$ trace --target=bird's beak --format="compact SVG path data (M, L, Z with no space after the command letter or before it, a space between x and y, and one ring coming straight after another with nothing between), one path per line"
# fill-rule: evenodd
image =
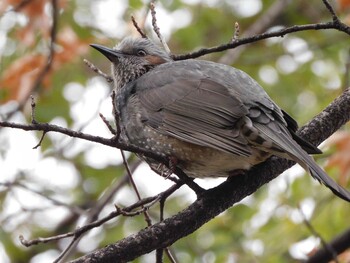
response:
M95 44L90 44L90 46L94 48L100 52L105 56L112 62L117 62L118 60L118 58L123 57L126 55L118 51L101 45Z

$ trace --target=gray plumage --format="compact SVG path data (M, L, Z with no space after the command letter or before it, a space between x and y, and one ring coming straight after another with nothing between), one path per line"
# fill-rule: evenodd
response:
M112 73L117 94L115 103L120 115L120 123L124 137L132 144L146 150L150 150L160 155L175 158L179 167L191 177L229 176L235 170L246 170L274 155L294 160L311 173L313 177L331 189L336 195L345 200L350 201L350 193L338 185L323 171L307 153L321 153L317 148L296 135L297 124L292 118L278 107L255 80L242 71L222 64L198 60L172 61L168 54L147 39L138 39L126 38L116 48L112 49L96 45L91 45L104 54L112 63Z

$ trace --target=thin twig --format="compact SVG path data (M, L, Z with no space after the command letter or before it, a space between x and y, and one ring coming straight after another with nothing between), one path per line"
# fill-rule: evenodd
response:
M151 207L160 200L161 197L159 196L150 202L144 205L142 205L140 209L132 211L126 211L118 206L116 204L115 207L116 209L121 215L131 217L147 212L149 209Z
M67 208L68 209L72 212L76 214L81 215L84 211L80 208L76 206L71 206L64 202L62 202L51 197L46 194L44 194L40 191L38 191L27 186L17 181L13 181L15 182L7 182L1 183L0 181L0 185L7 187L9 187L13 186L18 187L35 194L40 196L48 200L54 204L58 206L62 206Z
M112 83L113 82L113 78L103 72L91 62L86 59L83 59L83 62L93 71L104 78L108 83Z
M7 127L25 130L26 131L30 131L34 130L39 131L53 132L57 132L63 134L73 137L82 139L106 145L123 150L129 151L143 155L148 157L154 159L159 162L168 165L169 161L161 157L153 152L145 150L136 146L123 143L118 141L118 135L117 135L110 139L104 138L99 136L95 136L83 133L79 131L75 131L52 124L47 123L27 124L29 125L9 122L0 121L0 127ZM185 183L193 190L199 195L205 190L192 181L194 180L188 177L182 170L176 167L174 173Z
M156 263L162 263L163 261L163 255L164 249L162 248L157 248L156 251ZM164 207L166 199L167 198L162 198L159 203L160 203L160 220L159 220L160 222L164 220Z
M31 122L32 124L36 124L37 122L35 118L35 109L36 105L35 100L33 95L30 95L31 103Z
M330 241L328 243L336 252L339 256L341 254L348 249L349 249L350 245L350 229L348 228ZM322 247L315 252L311 255L309 257L304 263L327 263L331 261L333 256L329 252L327 248Z
M120 142L117 135L111 138L106 138L92 135L84 133L80 131L76 131L56 125L47 123L27 124L22 124L11 122L4 121L0 121L0 127L8 127L10 128L21 129L25 131L36 131L55 132L67 135L68 136L85 140L101 144L122 150L133 152L139 154L144 155L157 161L161 163L168 164L168 160L158 155L151 151L140 148L134 145L131 145L124 142Z
M147 36L139 26L137 22L138 21L136 21L134 16L131 16L131 18L133 25L141 36L143 38L147 38L145 39L149 38Z
M173 60L183 60L193 58L197 58L201 56L206 55L211 53L220 52L250 43L253 43L261 40L270 38L275 37L282 37L288 34L303 31L313 30L330 29L335 29L343 32L350 35L350 27L342 23L337 24L333 22L328 22L324 23L310 24L305 25L295 26L288 27L277 31L267 32L257 35L240 39L235 41L209 48L204 48L197 51L191 52L186 54L178 55L172 55Z
M30 95L31 103L31 123L33 124L37 124L38 122L36 121L35 114L35 110L36 106L35 99L33 95ZM37 145L34 146L33 149L37 149L41 145L46 134L46 132L45 130L42 134L42 135Z
M236 41L239 37L240 31L240 27L238 22L235 22L234 27L234 33L232 38L231 41L232 42Z
M120 122L119 115L118 111L116 107L116 92L117 91L113 90L111 95L112 105L113 116L114 116L116 128L116 132L115 136L116 140L119 140L121 132Z
M108 121L103 115L104 114L99 113L99 115L102 120L106 125L110 132L114 135L118 134L117 133L117 132L111 125Z
M100 219L94 221L79 228L74 231L68 232L67 233L49 237L45 238L38 238L31 240L27 240L21 235L19 238L22 244L27 247L38 244L42 243L46 243L63 239L65 238L74 237L77 239L83 234L92 229L98 227L112 219L120 215L122 215L120 211L114 210L106 216ZM130 212L133 210L153 202L155 199L159 200L165 197L162 196L169 196L181 187L184 184L180 182L180 183L173 185L166 190L154 196L145 198L123 209L124 212Z
M42 135L37 145L36 145L31 149L36 149L41 146L42 143L46 134L45 130L42 134Z
M154 1L151 1L150 5L150 9L152 18L152 24L154 32L155 32L163 46L163 47L168 54L172 53L171 52L163 36L161 35L160 30L157 24L157 21L155 7Z
M121 180L119 180L117 184L115 184L109 189L105 192L95 205L93 205L91 209L89 209L87 214L83 216L86 220L85 219L85 224L89 224L93 222L97 219L100 212L105 206L113 197L115 193L119 190L127 183L129 178L127 174L124 174ZM64 254L61 258L61 260L65 260L71 253L73 250L78 244L82 237L83 237L84 233L82 233L79 237L71 241L75 243L69 246L69 247L65 249ZM139 160L135 160L137 161L133 162L130 168L132 172L138 167L141 162Z
M176 167L174 171L174 175L175 173L181 180L184 184L185 184L196 193L197 196L200 196L204 191L205 193L205 189L204 189L194 182L194 178L191 178L186 175L182 170L177 167Z
M69 244L60 254L53 262L53 263L57 263L61 262L72 249L80 238L74 236L70 243Z
M328 0L322 0L324 4L332 16L333 22L337 23L340 22L340 21L334 9L331 5Z
M129 177L129 179L134 190L136 194L139 201L142 200L141 196L139 192L130 170L130 168L127 161L125 157L124 151L122 150L120 150L122 157L124 166L126 170ZM152 222L150 217L147 211L146 210L143 212L145 220L148 226L152 225ZM141 206L143 210L144 207L145 206Z
M174 55L171 57L175 60L181 60L200 57L201 56L212 53L219 52L238 47L249 43L253 43L265 39L275 37L282 37L288 34L303 31L312 30L331 29L335 29L350 35L350 27L340 21L335 12L333 8L327 0L322 0L326 7L329 11L332 16L332 20L331 22L311 24L297 26L293 26L289 27L279 30L270 32L266 32L258 35L254 35L249 37L245 37L235 41L209 48L204 48L197 51L191 52L186 54L178 55ZM278 14L275 10L280 10L287 2L278 1L276 3L277 9L275 6L271 7L271 13ZM219 61L224 63L227 61ZM268 17L265 13L265 17Z
M339 263L339 262L337 258L337 254L336 252L323 238L316 230L307 218L300 206L298 204L298 209L303 218L303 222L313 235L320 239L322 245L332 256L332 260L333 258L334 262Z
M165 247L167 248L158 248L156 251L156 262L162 262L163 256L164 250L168 258L171 263L176 263L176 260L172 254L169 248L170 247ZM163 221L164 219L164 210L165 202L168 196L163 196L163 198L161 198L159 202L160 206L160 221Z

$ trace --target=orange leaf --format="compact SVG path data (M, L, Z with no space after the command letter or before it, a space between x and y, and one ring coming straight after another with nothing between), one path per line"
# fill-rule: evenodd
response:
M350 133L347 131L339 131L332 135L329 139L327 143L335 147L336 151L328 160L326 167L331 168L337 168L339 171L339 181L341 185L345 186L349 182L350 176Z
M2 78L1 76L0 85L1 89L7 88L9 96L5 100L12 100L12 99L20 101L27 99L32 90L35 81L39 73L45 62L45 57L42 55L27 55L13 62L4 72Z
M346 9L350 7L350 0L337 0L338 6L340 11L344 11Z

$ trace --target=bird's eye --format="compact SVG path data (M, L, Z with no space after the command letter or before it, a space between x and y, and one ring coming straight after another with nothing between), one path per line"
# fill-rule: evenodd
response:
M137 55L140 56L146 56L146 54L147 54L145 50L141 49L140 49L138 50L137 51Z

